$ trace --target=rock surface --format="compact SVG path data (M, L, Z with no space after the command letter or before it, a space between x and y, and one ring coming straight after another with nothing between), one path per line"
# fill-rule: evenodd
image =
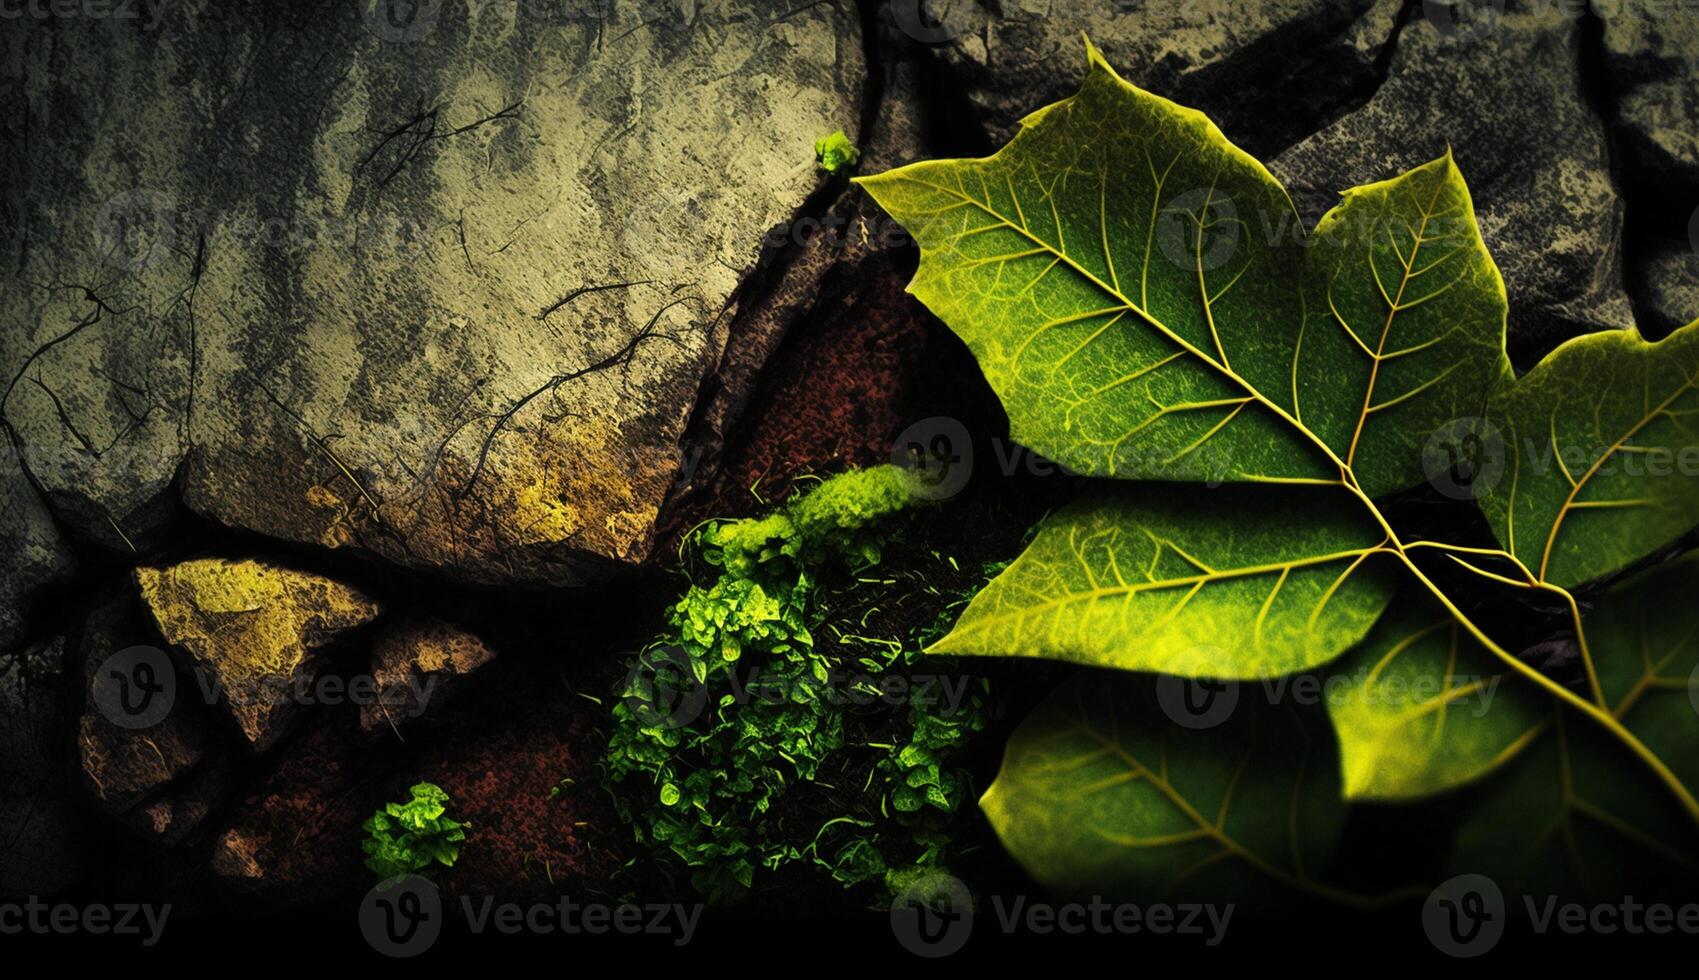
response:
M1368 103L1270 161L1270 169L1286 184L1305 219L1312 223L1338 200L1339 190L1389 178L1445 153L1449 144L1469 185L1485 240L1506 280L1509 297L1511 354L1521 368L1566 338L1586 332L1631 326L1632 315L1622 283L1620 247L1623 207L1609 174L1604 127L1584 97L1580 81L1577 23L1546 6L1543 13L1511 13L1477 30L1447 32L1425 17L1413 18L1398 35L1387 78Z
M496 653L476 635L438 619L422 619L402 623L385 631L374 643L370 666L376 687L376 701L360 705L360 726L368 731L389 727L398 728L419 717L428 709L441 707L475 671L494 660Z
M173 6L148 33L117 17L18 27L7 69L16 104L1 182L20 221L5 258L22 288L0 315L7 373L27 369L2 406L54 508L115 548L157 540L178 470L188 505L225 524L297 541L364 547L397 562L480 582L578 583L646 558L657 513L675 483L699 391L726 351L737 289L769 227L789 217L819 183L810 148L821 133L857 127L865 69L853 6L707 3L654 16L641 5L615 4L593 17L568 5L420 5L418 19L401 27L363 14L386 5L335 3L308 10L245 1L208 16Z
M887 11L899 30L934 48L953 70L960 88L997 144L1007 141L1026 114L1074 93L1084 62L1081 34L1088 35L1125 78L1146 89L1209 113L1225 131L1254 153L1268 154L1291 142L1344 101L1370 68L1384 35L1352 37L1347 48L1326 43L1346 32L1373 7L1371 0L1291 0L1279 3L1244 3L1233 0L1190 0L1173 3L1125 3L1103 0L1057 3L1050 0L1016 0L995 4L892 0ZM1393 8L1376 13L1376 32L1390 32ZM1298 85L1293 79L1309 76L1314 79Z
M302 700L294 694L317 675L320 649L344 631L374 619L381 612L378 604L357 590L330 578L249 560L200 559L162 568L141 567L133 573L140 593L163 638L188 652L255 750L266 750L283 732Z
M1699 320L1699 251L1691 246L1667 245L1653 249L1642 258L1636 271L1641 280L1636 295L1642 301L1639 311L1641 330L1649 336L1660 337L1677 328Z
M176 675L165 652L150 644L158 642L132 594L120 593L105 598L84 623L79 646L82 668L83 711L77 722L76 745L83 782L102 809L143 834L167 843L179 840L197 826L229 785L228 751L195 683ZM113 668L131 674L135 668L127 658L137 648L147 648L153 664L172 675L153 679L166 699L164 714L131 715L98 687L101 673Z
M76 769L66 761L66 731L70 713L56 683L65 670L65 640L61 636L21 651L0 654L0 843L0 895L54 894L73 885L89 870L92 859L87 821L76 805L72 787Z
M1625 148L1637 157L1638 163L1667 181L1678 181L1689 186L1699 184L1699 132L1694 127L1699 114L1699 11L1690 6L1672 9L1662 16L1654 16L1640 4L1622 3L1611 16L1603 17L1604 66L1617 99L1617 125L1626 136Z
M42 589L69 578L77 565L51 516L20 467L16 453L10 442L0 438L0 554L6 556L0 562L0 651L8 650L23 637L26 626L25 615L28 600Z

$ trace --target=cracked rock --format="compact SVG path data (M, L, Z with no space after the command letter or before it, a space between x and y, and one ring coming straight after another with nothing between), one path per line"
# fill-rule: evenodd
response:
M20 23L10 40L5 85L14 105L0 168L6 208L20 217L4 260L20 286L0 316L7 373L29 366L2 406L53 509L120 551L158 541L175 478L189 507L224 524L298 542L363 548L398 563L475 582L571 585L617 573L649 556L656 518L691 453L687 428L706 381L725 357L738 287L757 260L764 235L820 187L812 141L840 127L856 134L865 71L854 4L695 4L655 17L646 5L614 4L592 17L567 5L432 5L405 29L364 15L384 5L342 4L311 14L249 0L207 14L172 6L153 32L116 18Z
M403 623L384 632L374 644L371 660L372 675L376 686L376 700L360 706L360 726L367 731L406 724L422 715L428 708L439 707L455 694L472 673L494 659L496 653L478 637L442 620L426 619Z
M200 559L162 568L142 567L133 573L140 593L162 635L168 642L187 651L204 681L215 689L251 746L263 752L283 733L302 699L295 695L317 675L322 648L346 630L373 620L381 612L378 604L354 588L326 577L249 560Z
M959 85L996 143L1006 142L1026 114L1075 93L1084 63L1081 34L1088 35L1126 80L1165 97L1206 112L1241 145L1262 156L1293 142L1346 100L1370 68L1380 38L1363 36L1344 48L1324 43L1342 34L1374 6L1370 0L1289 0L1279 3L1244 3L1234 0L1128 3L1103 0L1057 3L1052 0L1012 0L998 4L944 3L937 0L891 0L886 11L896 28L933 47L954 72ZM1389 31L1394 12L1377 20L1380 30Z
M1519 13L1514 10L1487 29L1447 34L1426 18L1414 17L1400 32L1385 81L1367 104L1285 152L1270 163L1309 224L1337 202L1340 190L1394 176L1452 150L1471 191L1483 235L1507 282L1511 356L1522 368L1562 340L1586 332L1627 327L1634 322L1622 281L1620 246L1623 206L1609 176L1604 128L1584 99L1579 79L1577 23L1554 12Z
M175 674L163 687L169 699L164 715L129 715L112 699L96 695L99 674L111 668L130 668L124 653L155 640L131 595L124 593L104 600L85 621L80 646L84 692L88 692L77 726L76 746L84 784L103 808L134 829L167 843L179 840L200 823L228 785L228 756L203 705L197 701L198 688ZM169 665L161 650L159 662Z

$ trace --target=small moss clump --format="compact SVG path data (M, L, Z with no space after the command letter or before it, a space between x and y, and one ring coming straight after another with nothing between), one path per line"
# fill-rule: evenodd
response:
M814 148L818 164L822 170L829 174L836 175L845 170L852 167L859 161L860 151L853 144L842 129L816 140Z
M864 601L879 565L903 522L892 519L916 500L908 471L886 466L832 477L765 517L705 524L689 536L685 556L706 571L668 611L665 631L641 653L613 708L613 732L602 766L617 809L639 839L668 865L687 870L697 891L718 901L750 890L758 873L804 862L849 887L939 866L948 845L947 820L969 796L968 776L950 765L952 749L983 724L983 683L960 678L953 698L907 685L923 646L946 622L898 639L862 635L872 612ZM907 733L873 741L871 731Z
M420 873L434 864L452 866L458 858L460 843L466 839L466 825L447 816L448 793L432 783L422 782L410 787L410 799L404 803L391 803L374 813L361 827L369 836L362 844L366 866L383 881L398 875Z

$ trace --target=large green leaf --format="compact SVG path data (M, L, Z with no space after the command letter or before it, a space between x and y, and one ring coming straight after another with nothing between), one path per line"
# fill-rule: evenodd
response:
M1654 345L1630 330L1589 334L1562 345L1524 377L1494 395L1487 417L1508 458L1503 472L1483 493L1481 502L1501 543L1540 579L1566 588L1617 572L1699 525L1699 324L1692 324Z
M1510 374L1504 346L1505 301L1503 283L1481 240L1467 189L1448 155L1395 179L1356 189L1322 221L1311 249L1286 193L1261 164L1230 143L1206 117L1126 83L1089 47L1089 72L1078 95L1031 116L1015 139L990 158L923 162L859 181L917 239L923 256L910 290L966 341L1008 412L1014 438L1084 474L1135 479L1211 481L1340 481L1342 465L1368 495L1377 496L1421 482L1421 446L1438 424L1461 414L1478 415L1493 384Z
M1180 495L1171 487L1132 487L1101 492L1046 518L1026 552L975 597L950 634L931 647L933 653L1045 656L1099 666L1208 678L1269 678L1307 669L1332 660L1362 638L1388 603L1394 584L1381 565L1385 534L1365 515L1335 505L1341 490L1309 487L1227 487Z
M923 257L909 289L966 341L1009 414L1013 438L1078 472L1132 479L1217 480L1336 480L1339 470L1290 424L1293 355L1302 321L1299 221L1283 189L1259 162L1231 144L1204 115L1128 85L1091 48L1088 74L1078 94L1031 117L1011 143L990 158L919 163L858 181L919 243Z
M1552 700L1519 677L1505 675L1504 665L1487 652L1444 610L1417 595L1407 595L1378 623L1360 648L1337 664L1327 704L1340 742L1343 789L1349 799L1410 800L1446 791L1486 775L1517 754L1543 730Z
M1675 799L1621 743L1565 708L1556 715L1532 750L1512 764L1503 781L1491 784L1460 832L1453 861L1455 871L1487 874L1526 893L1616 897L1670 873L1699 871L1699 838ZM1699 787L1699 702L1693 686L1699 653L1699 552L1632 578L1609 593L1586 621L1607 708L1689 788Z
M1298 420L1334 448L1369 497L1419 484L1424 479L1424 450L1430 435L1455 418L1479 416L1490 390L1513 377L1505 347L1506 297L1502 279L1481 238L1467 185L1448 154L1396 178L1346 191L1341 204L1326 215L1315 229L1305 275L1306 321L1293 379Z
M1226 721L1212 728L1178 729L1159 711L1149 677L1085 673L1064 684L1020 726L1009 741L1002 767L980 804L1008 850L1034 878L1049 887L1073 894L1133 897L1149 901L1177 893L1246 899L1262 884L1305 885L1329 857L1343 823L1330 735L1309 713L1259 700L1260 687L1245 685Z

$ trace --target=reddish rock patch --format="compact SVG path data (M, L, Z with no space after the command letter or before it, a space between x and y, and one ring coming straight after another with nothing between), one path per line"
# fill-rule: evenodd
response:
M656 552L662 561L676 553L677 538L705 517L744 516L764 508L763 502L784 499L796 478L891 462L896 437L911 424L936 415L950 415L962 422L976 443L1007 432L1007 421L965 346L904 289L917 262L913 248L896 247L876 250L858 241L863 219L855 218L841 234L843 258L823 279L819 299L792 331L768 365L712 480L676 508L661 532L667 545ZM870 215L864 225L872 231L885 226Z

